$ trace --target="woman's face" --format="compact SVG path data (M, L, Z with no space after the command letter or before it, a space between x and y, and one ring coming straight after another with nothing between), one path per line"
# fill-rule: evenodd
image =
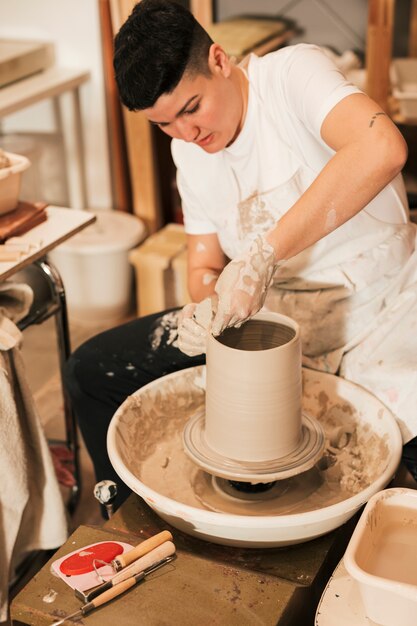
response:
M194 76L185 74L177 86L171 93L161 95L153 107L143 110L150 122L157 125L170 137L194 143L210 154L218 152L232 143L239 133L242 126L245 108L245 98L246 90L243 86L242 78L246 80L240 70L232 66L220 46L214 43L210 49L209 62L210 75L199 74Z

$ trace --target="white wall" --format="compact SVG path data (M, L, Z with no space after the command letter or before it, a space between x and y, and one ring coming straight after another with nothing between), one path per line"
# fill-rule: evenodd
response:
M63 66L85 69L91 71L91 80L81 87L81 101L85 134L86 162L89 205L93 208L109 208L111 204L111 195L107 133L98 8L98 0L0 0L0 38L31 39L53 41L55 45L56 63ZM3 132L24 131L53 131L52 109L49 102L43 102L6 118L2 125Z

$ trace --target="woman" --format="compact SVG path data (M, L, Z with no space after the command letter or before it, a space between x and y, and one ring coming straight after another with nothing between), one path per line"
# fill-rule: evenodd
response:
M295 318L300 324L305 365L341 375L368 388L395 412L405 443L417 436L417 416L414 411L417 389L417 335L410 332L417 322L415 228L409 221L406 197L400 172L407 158L407 147L396 127L375 102L349 83L319 48L307 45L291 46L260 58L253 55L237 67L185 9L171 2L144 0L136 6L116 37L114 63L121 100L131 110L142 110L150 122L172 137L172 154L176 164L188 243L188 291L196 304L209 297L213 315L208 326L196 322L195 305L187 305L179 316L176 311L144 318L94 338L75 353L68 367L68 385L86 443L94 462L98 480L113 476L105 451L105 434L112 415L125 397L144 384L166 373L203 362L207 332L218 334L226 327L241 325L264 306ZM178 326L177 345L172 339Z

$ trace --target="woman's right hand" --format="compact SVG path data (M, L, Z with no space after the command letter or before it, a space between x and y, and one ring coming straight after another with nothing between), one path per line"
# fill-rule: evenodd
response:
M208 333L211 329L211 323L216 309L217 301L217 296L211 296L199 303L191 303L184 306L179 315L178 322L178 338L175 345L183 352L189 356L197 356L206 352Z

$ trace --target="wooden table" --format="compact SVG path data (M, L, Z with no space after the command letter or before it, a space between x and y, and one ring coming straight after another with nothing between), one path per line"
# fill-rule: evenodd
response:
M65 157L69 192L70 196L70 206L77 209L83 209L88 206L85 167L84 149L79 88L90 79L90 73L84 70L54 66L36 74L15 82L0 89L0 119L46 99L52 99L56 131L61 133L64 141ZM72 123L68 124L63 124L63 111L64 103L63 98L68 95L70 99Z
M32 251L27 254L23 255L19 261L9 262L0 262L0 281L8 278L18 271L38 260L45 256L48 252L96 220L95 215L86 211L54 206L49 206L46 208L48 219L23 235L21 239L35 245Z
M177 559L123 596L85 617L83 623L93 626L112 626L119 623L125 626L196 626L251 626L258 624L265 626L307 626L312 624L315 609L325 584L342 556L354 526L354 520L323 537L291 547L264 549L248 549L227 547L199 540L171 527L154 513L140 497L132 494L103 528L80 526L52 558L16 597L11 604L12 625L29 624L36 626L49 626L56 619L75 612L81 605L71 588L51 574L50 567L53 560L98 541L119 540L134 545L166 528L171 530L177 550ZM53 604L43 600L52 589L57 594Z

